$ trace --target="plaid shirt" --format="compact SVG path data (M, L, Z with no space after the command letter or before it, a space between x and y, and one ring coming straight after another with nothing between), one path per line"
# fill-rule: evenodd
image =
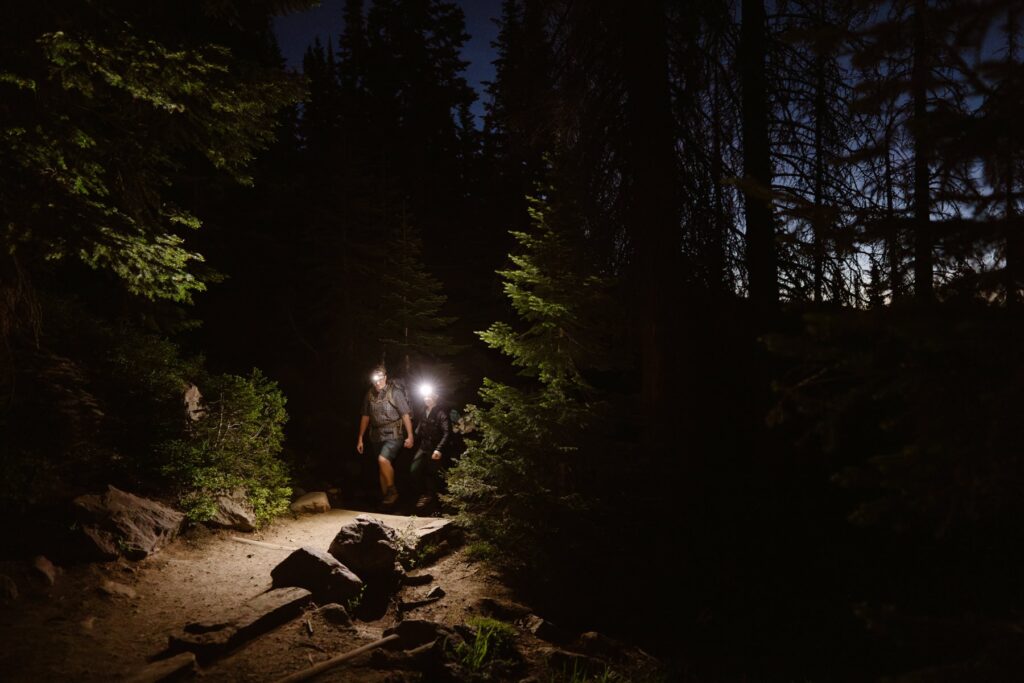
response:
M403 437L403 431L402 416L411 413L408 401L404 391L389 381L381 392L377 392L373 387L368 391L364 401L362 415L370 417L370 437L374 440L399 439Z

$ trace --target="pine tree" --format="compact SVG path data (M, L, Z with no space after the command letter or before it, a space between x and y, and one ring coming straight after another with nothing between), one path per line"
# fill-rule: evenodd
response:
M594 474L608 466L612 441L602 437L615 428L599 390L587 379L591 372L609 369L621 318L617 318L611 279L601 276L583 248L582 236L561 221L572 221L572 214L559 207L560 198L547 191L544 198L531 201L532 229L514 234L522 250L511 257L513 266L501 272L505 289L518 318L517 325L497 322L479 336L490 346L507 355L526 380L518 387L486 379L480 396L487 405L471 413L481 432L449 476L450 489L464 522L496 553L501 566L513 571L526 570L530 578L542 582L559 579L563 573L571 573L581 557L574 550L587 539L583 529L595 518L584 513L587 487L611 485L611 477Z
M447 298L442 292L442 286L426 269L422 261L422 244L413 227L403 220L387 243L382 267L377 278L377 284L381 289L373 331L377 334L382 347L382 361L388 361L392 373L409 378L423 374L425 368L435 365L438 359L452 355L459 350L444 330L451 325L454 319L440 314Z
M874 73L878 80L867 80L857 85L861 95L859 105L866 111L880 114L895 113L894 124L901 134L894 138L892 129L886 124L881 144L860 151L860 156L882 155L891 179L893 159L900 158L900 167L894 172L907 178L902 192L908 198L909 206L903 207L904 224L912 235L913 251L914 293L922 301L933 300L936 275L936 245L942 228L935 215L944 212L955 217L958 211L955 205L965 191L960 165L943 163L943 151L938 145L949 139L966 107L962 47L956 39L959 27L969 16L930 0L904 0L889 5L884 16L866 27L854 57L855 62L868 73ZM893 151L893 142L901 142L904 149Z

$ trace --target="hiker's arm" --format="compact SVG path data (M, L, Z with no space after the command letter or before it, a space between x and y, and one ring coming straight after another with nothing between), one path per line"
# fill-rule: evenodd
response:
M364 451L363 437L369 424L369 416L366 415L361 416L356 448L361 455Z
M448 412L445 410L438 413L438 425L441 431L441 437L435 447L431 458L438 461L442 455L441 451L449 439L451 428ZM440 410L440 408L435 409Z
M411 448L414 442L412 425L410 416L407 412L402 414L402 419L407 435L404 445L405 448Z

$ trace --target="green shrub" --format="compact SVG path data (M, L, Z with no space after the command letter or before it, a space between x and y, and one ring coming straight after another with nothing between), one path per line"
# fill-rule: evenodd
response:
M214 500L218 494L242 488L255 511L257 522L262 524L286 510L291 493L287 469L278 457L283 443L283 426L287 419L284 397L275 383L255 368L248 378L231 375L211 376L203 388L205 415L189 426L187 436L162 443L158 449L164 462L163 471L177 487L180 503L192 521L203 521L211 518L216 510Z

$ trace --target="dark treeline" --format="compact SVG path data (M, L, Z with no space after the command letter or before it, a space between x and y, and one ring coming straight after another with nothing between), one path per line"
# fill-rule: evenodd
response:
M635 639L676 660L687 680L859 680L929 671L943 680L999 680L1020 667L1023 454L1016 430L1024 368L1020 341L1024 245L1019 205L1024 176L1024 136L1014 133L1024 96L1020 10L1012 0L654 2L505 0L481 123L470 113L477 96L463 78L464 18L457 5L439 0L347 0L329 39L308 46L299 77L285 73L269 30L270 16L308 3L202 3L146 4L41 5L0 29L0 203L5 249L0 259L5 507L32 511L111 480L175 496L201 520L212 492L241 485L269 519L287 498L289 484L373 491L373 468L353 452L359 401L376 362L409 380L431 376L479 428L448 480L450 503L484 555L555 621ZM232 439L180 423L180 391L192 382L242 426Z

